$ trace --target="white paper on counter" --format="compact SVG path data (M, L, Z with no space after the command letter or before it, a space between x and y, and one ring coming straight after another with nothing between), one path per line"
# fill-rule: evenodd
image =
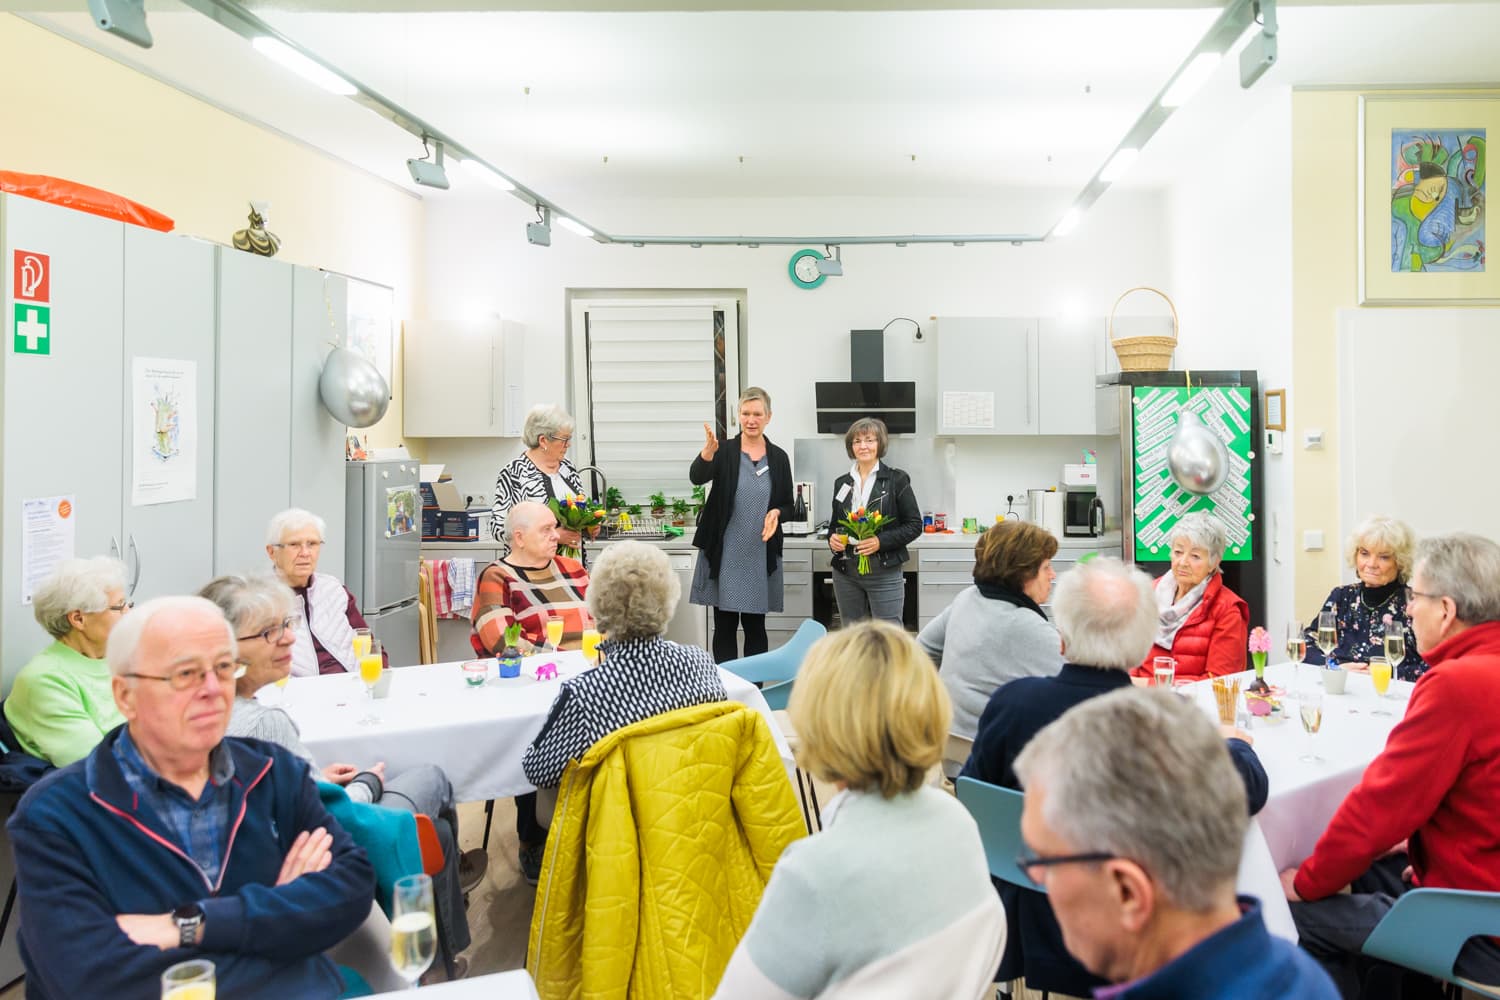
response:
M54 570L61 561L75 557L75 512L73 495L22 499L22 604L31 605L35 590Z

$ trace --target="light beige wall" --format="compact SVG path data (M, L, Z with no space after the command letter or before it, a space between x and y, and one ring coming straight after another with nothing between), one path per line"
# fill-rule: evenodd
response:
M233 231L244 228L250 199L270 201L269 228L283 239L279 260L334 270L394 287L397 316L403 321L424 311L424 202L379 179L224 112L9 14L0 15L0 94L10 95L0 103L0 169L53 175L115 192L165 213L175 219L178 232L228 244ZM395 349L395 398L386 417L367 432L373 447L400 443L401 403L400 346Z

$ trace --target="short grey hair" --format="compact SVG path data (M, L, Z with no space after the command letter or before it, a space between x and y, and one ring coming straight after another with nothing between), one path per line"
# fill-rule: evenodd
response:
M1349 537L1347 551L1347 560L1350 567L1355 567L1358 549L1362 546L1374 550L1390 550L1396 560L1398 581L1409 580L1412 572L1416 546L1416 535L1406 523L1390 517L1375 515L1366 518Z
M1220 564L1227 545L1227 537L1223 527L1218 520L1205 511L1194 511L1178 520L1170 533L1168 541L1169 546L1179 537L1186 538L1193 547L1199 547L1206 550L1215 568Z
M1489 539L1473 534L1462 533L1424 539L1416 548L1415 572L1420 572L1427 591L1436 596L1447 596L1455 602L1457 619L1470 625L1500 620L1500 545Z
M1140 864L1174 906L1200 913L1212 909L1235 884L1249 815L1245 787L1217 730L1198 706L1166 691L1130 688L1088 700L1067 712L1032 739L1014 762L1014 770L1026 789L1040 788L1045 795L1041 812L1044 822L1076 851L1108 853Z
M1061 575L1051 598L1054 618L1065 645L1064 657L1070 662L1091 667L1129 671L1141 663L1150 650L1157 632L1159 618L1151 578L1138 568L1111 557L1096 557Z
M33 612L37 622L56 640L73 630L67 616L74 611L89 613L104 611L109 605L108 593L112 590L124 591L126 587L126 568L120 560L105 556L84 559L68 559L59 563L33 594Z
M609 544L590 569L587 602L600 630L613 639L655 638L664 634L681 594L681 586L666 554L654 546L638 541L622 541Z
M540 404L529 410L523 425L522 438L528 449L537 447L542 437L554 439L564 432L571 432L576 426L573 417L555 404Z
M244 576L240 575L225 575L212 580L200 590L199 595L217 605L237 632L267 620L285 618L292 613L296 600L292 591L276 577L267 575Z
M763 388L756 386L749 386L740 393L737 405L737 409L748 402L757 400L761 402L768 416L772 413L772 405L769 393Z
M858 437L871 436L875 438L877 443L877 458L883 458L886 454L889 442L889 433L886 424L878 418L870 417L863 417L853 422L844 437L846 452L849 458L854 459L853 444Z
M530 530L544 519L544 514L555 522L556 515L542 503L534 501L522 501L513 505L507 510L504 522L503 539L507 547L513 546L515 533L518 527L522 530ZM520 517L516 517L519 511Z
M286 534L310 528L315 529L321 541L326 539L326 523L323 518L305 509L293 508L280 512L271 519L268 526L266 545L271 546L279 545Z
M133 672L140 641L153 619L161 613L194 611L213 615L223 623L231 654L237 655L237 643L233 627L218 606L205 598L196 596L166 596L152 599L137 607L132 614L125 616L111 632L106 645L106 658L113 674L120 675Z

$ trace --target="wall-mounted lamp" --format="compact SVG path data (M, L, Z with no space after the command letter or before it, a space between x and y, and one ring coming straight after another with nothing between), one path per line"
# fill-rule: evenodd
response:
M550 246L551 240L551 234L550 225L551 213L549 208L538 205L537 210L537 221L526 224L526 237L529 243L540 246Z
M418 185L448 190L450 183L443 165L443 144L439 141L433 143L430 152L428 138L423 136L424 157L419 159L410 159L406 161L412 180ZM433 157L430 161L428 155Z
M818 271L820 275L829 276L843 276L844 272L841 259L841 248L833 245L833 257L824 256L816 261ZM830 248L825 246L825 253Z
M153 38L146 22L143 0L89 0L89 9L97 26L103 31L119 36L142 48L152 48Z

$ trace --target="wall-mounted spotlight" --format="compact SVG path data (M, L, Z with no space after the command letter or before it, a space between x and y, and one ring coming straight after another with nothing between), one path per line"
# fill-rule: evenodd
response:
M817 269L820 275L829 276L843 276L844 272L841 260L841 246L832 246L833 257L826 256L817 260ZM825 252L830 248L825 246Z
M1242 88L1249 88L1263 76L1276 62L1278 53L1276 9L1275 0L1254 0L1255 21L1263 27L1261 31L1253 36L1240 54L1240 80Z
M428 138L423 136L424 157L420 159L410 159L406 161L411 177L416 184L446 190L451 186L443 165L443 144L439 141L434 141L430 152ZM429 154L434 159L428 160Z
M540 246L550 246L551 240L551 231L550 227L551 213L549 208L537 205L537 221L526 224L526 237L529 243Z
M152 48L153 38L146 22L143 0L89 0L89 9L97 26L105 32L117 35L143 48Z

